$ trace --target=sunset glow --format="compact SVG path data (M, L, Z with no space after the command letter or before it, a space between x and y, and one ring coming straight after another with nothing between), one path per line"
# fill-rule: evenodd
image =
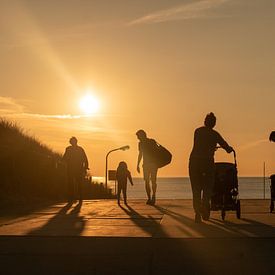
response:
M105 155L111 149L128 143L131 149L126 152L118 152L110 157L110 169L115 169L121 160L126 160L133 176L139 176L136 170L138 141L135 134L138 129L144 129L150 138L154 138L173 153L173 162L159 172L158 176L187 176L189 159L193 144L194 130L203 124L205 115L213 111L217 118L216 130L236 149L239 173L243 176L262 176L264 161L267 175L274 173L275 161L275 146L269 140L270 131L274 131L275 73L275 36L270 35L270 31L275 24L274 1L217 0L161 1L131 0L107 1L67 1L17 0L13 1L0 1L1 34L0 49L1 54L0 77L1 88L0 99L0 116L15 122L55 150L63 154L69 137L76 136L90 159L93 176L103 176L105 172ZM217 152L216 161L232 160L232 156L222 152Z
M87 94L81 98L79 102L79 106L82 112L83 112L87 115L89 115L93 114L98 113L99 109L100 106L99 101L96 97L90 94Z

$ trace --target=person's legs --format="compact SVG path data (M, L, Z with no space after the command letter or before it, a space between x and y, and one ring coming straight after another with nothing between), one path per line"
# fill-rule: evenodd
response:
M152 204L155 204L156 198L157 182L157 173L158 169L156 165L155 164L151 166L150 176L152 184L152 192L153 190L152 199Z
M202 203L201 200L201 192L202 190L200 181L199 176L192 176L190 175L191 184L193 196L193 207L196 214L200 214L201 210Z
M124 200L124 202L127 206L127 183L125 183L122 188Z
M120 204L120 196L122 188L122 186L120 182L118 182L118 186L117 197L117 203Z
M202 189L201 176L199 168L199 164L195 161L190 161L189 166L189 174L191 183L193 198L193 206L195 213L195 221L199 222L200 221L201 213L201 204L202 206L201 199L201 193Z
M76 178L76 190L77 198L81 201L83 198L83 184L84 178L82 174L83 173L78 173L75 178Z
M147 195L148 198L147 203L148 205L151 201L151 190L149 180L150 182L150 170L148 166L143 165L143 171L145 184L145 188Z
M204 220L208 220L210 216L210 202L213 191L214 184L215 178L215 171L214 164L208 164L205 168L202 190L203 190L202 201L202 216Z
M67 187L68 199L69 203L71 201L73 201L74 187L74 180L72 175L68 174L67 179Z
M151 190L149 180L145 180L145 187L148 199L147 202L148 204L151 200Z

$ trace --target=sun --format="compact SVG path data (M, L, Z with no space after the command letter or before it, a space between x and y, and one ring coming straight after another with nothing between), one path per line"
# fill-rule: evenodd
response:
M87 115L89 115L93 114L98 113L100 105L99 101L94 95L90 94L86 94L86 95L82 97L79 101L79 107L82 111L83 112Z

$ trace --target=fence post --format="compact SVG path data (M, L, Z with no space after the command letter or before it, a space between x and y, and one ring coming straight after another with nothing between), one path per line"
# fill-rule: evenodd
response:
M265 200L265 161L263 164L263 184L264 190L263 195Z

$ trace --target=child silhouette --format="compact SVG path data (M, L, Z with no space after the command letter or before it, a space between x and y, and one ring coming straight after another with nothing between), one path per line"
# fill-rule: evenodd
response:
M133 187L133 183L132 179L131 174L128 169L127 166L126 162L122 161L121 161L118 166L116 174L117 182L118 182L118 186L117 201L119 205L120 203L120 197L121 191L123 192L124 202L127 206L127 180L128 178L130 182Z

